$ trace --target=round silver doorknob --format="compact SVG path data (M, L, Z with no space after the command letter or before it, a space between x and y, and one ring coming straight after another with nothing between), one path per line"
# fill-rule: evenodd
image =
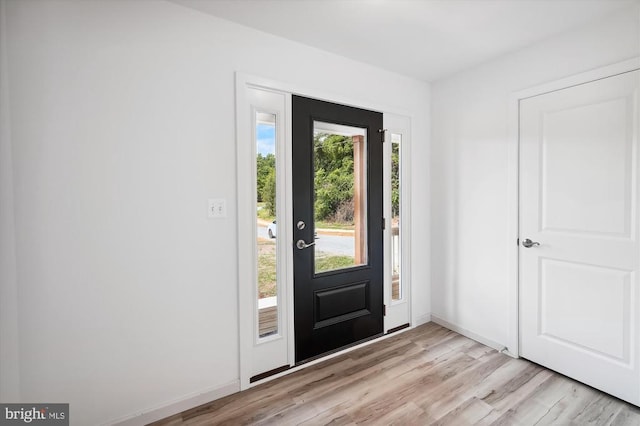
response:
M315 241L308 244L303 240L301 239L296 242L296 246L299 250L303 250L304 249L312 246L315 245Z
M527 238L522 241L522 245L526 248L528 248L540 246L540 244L539 242L535 242Z

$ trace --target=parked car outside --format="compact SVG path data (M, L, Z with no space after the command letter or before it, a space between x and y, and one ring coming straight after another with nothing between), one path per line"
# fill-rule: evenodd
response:
M277 226L276 224L276 220L274 220L270 225L269 223L267 230L269 238L276 238L276 230Z

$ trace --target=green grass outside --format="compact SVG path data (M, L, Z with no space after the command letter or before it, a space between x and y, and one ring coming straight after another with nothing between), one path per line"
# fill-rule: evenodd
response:
M321 253L317 253L316 262L316 273L320 273L343 268L350 267L354 265L354 258L349 256L330 255L329 253L319 252Z
M275 241L258 241L258 272L259 298L263 298L276 296L277 287L276 286L276 246ZM330 255L329 253L317 252L316 264L317 268L316 273L319 273L352 266L354 265L354 257Z
M316 221L315 223L316 229L330 229L347 230L351 230L355 229L355 227L353 223L330 222L322 221Z
M276 296L276 246L275 241L258 241L258 272L259 294L259 298L263 298Z
M266 203L262 202L258 202L257 205L257 218L265 220L270 222L275 219L275 217L269 213L268 209L264 208Z

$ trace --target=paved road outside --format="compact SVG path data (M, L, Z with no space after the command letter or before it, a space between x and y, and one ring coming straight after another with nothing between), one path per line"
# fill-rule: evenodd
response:
M350 256L354 256L355 246L354 236L348 236L332 235L320 234L316 241L316 250L341 255ZM268 239L267 228L268 227L258 226L258 237Z

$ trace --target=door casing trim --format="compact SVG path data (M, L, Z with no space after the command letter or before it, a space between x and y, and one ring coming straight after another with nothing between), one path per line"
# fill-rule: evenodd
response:
M507 251L508 278L509 288L508 331L507 348L506 353L516 358L520 356L520 349L519 314L520 310L519 273L519 246L517 242L519 238L519 175L520 171L519 158L519 125L520 113L519 106L521 100L601 79L640 69L640 56L631 59L601 67L511 93L508 103L508 177L507 182L508 190L507 225L508 229L509 247Z

